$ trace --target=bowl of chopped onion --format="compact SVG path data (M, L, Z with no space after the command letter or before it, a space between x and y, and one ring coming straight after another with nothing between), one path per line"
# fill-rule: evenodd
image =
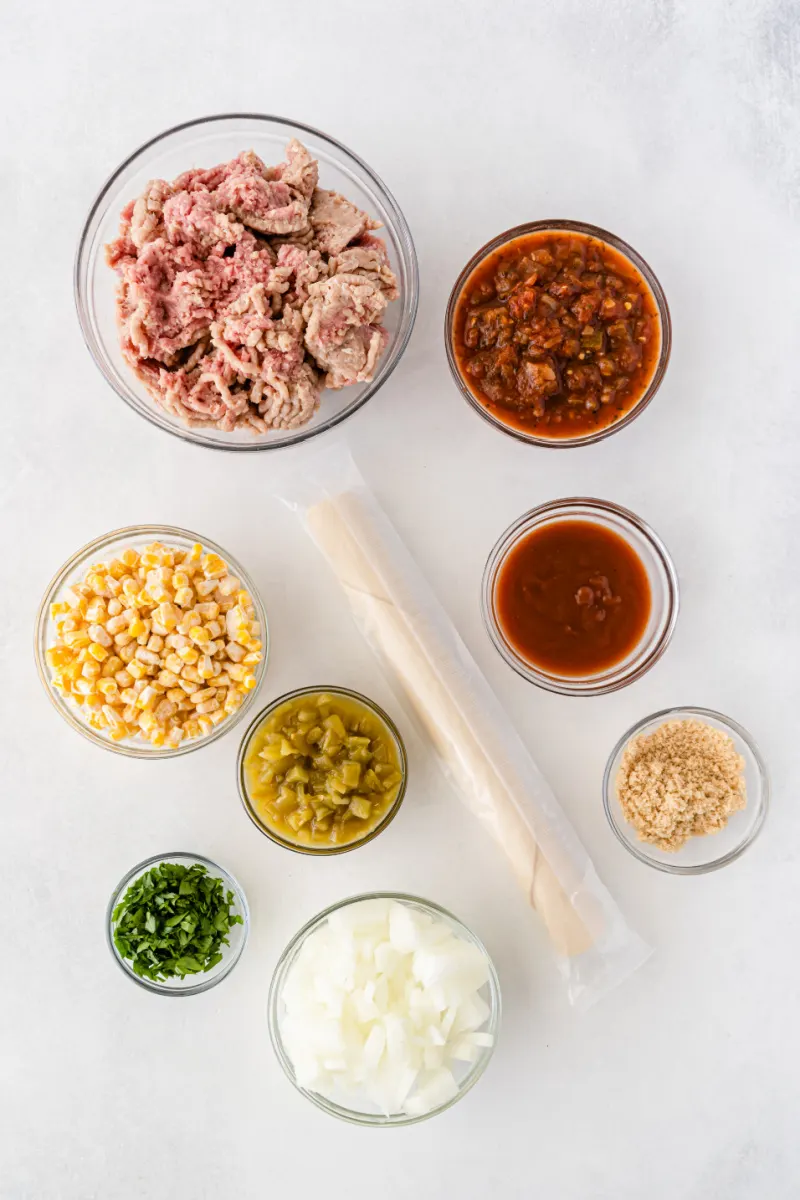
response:
M318 914L297 933L281 956L272 979L268 1007L270 1035L275 1053L291 1083L318 1108L349 1123L370 1126L396 1126L416 1123L449 1109L473 1087L490 1061L500 1023L501 1005L499 982L492 962L480 939L448 911L431 902L405 894L385 892L352 896Z

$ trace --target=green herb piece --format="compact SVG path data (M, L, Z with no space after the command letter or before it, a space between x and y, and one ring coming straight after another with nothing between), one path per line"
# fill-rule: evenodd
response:
M162 862L144 873L131 884L112 914L114 943L122 958L129 961L136 975L155 981L209 971L222 960L222 947L229 944L228 934L233 925L242 923L242 916L230 913L235 897L229 889L226 893L221 878L210 878L205 866L195 862L190 868L178 863Z

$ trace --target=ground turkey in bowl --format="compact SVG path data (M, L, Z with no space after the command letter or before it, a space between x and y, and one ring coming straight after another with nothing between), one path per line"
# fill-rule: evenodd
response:
M122 210L120 236L106 247L107 260L119 276L117 307L123 356L160 406L191 425L211 425L225 431L248 428L257 433L305 425L318 406L322 389L370 381L389 337L381 322L387 304L399 295L384 241L370 232L380 225L338 193L318 188L318 163L294 138L287 146L285 162L269 168L252 150L209 170L190 170L171 182L151 180L142 196Z

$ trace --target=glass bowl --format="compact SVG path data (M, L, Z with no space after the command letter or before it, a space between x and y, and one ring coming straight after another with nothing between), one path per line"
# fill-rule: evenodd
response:
M481 940L451 913L435 903L402 893L376 892L349 897L327 908L302 927L284 950L274 972L269 990L268 1007L269 1033L275 1053L287 1077L299 1092L324 1112L355 1125L387 1127L415 1124L445 1111L460 1100L475 1084L484 1072L493 1054L501 1019L501 997L499 983L493 963ZM284 1012L281 993L288 973L309 935L321 927L331 914L358 902L385 898L405 904L450 925L455 935L477 947L485 955L489 970L489 980L480 993L491 1011L481 1031L490 1033L494 1039L492 1047L480 1047L477 1059L471 1063L453 1063L453 1074L461 1067L462 1073L456 1080L459 1090L453 1098L427 1113L420 1115L396 1114L388 1116L375 1108L362 1110L343 1106L301 1085L297 1081L292 1063L282 1041L280 1025Z
M644 675L664 653L672 637L679 613L679 587L677 574L667 548L651 528L631 511L609 502L591 498L569 498L549 502L528 512L506 530L494 547L485 566L482 584L482 613L485 626L495 647L510 666L525 679L549 691L572 696L596 696L616 691ZM580 676L561 676L549 673L524 659L504 634L497 614L496 595L500 571L509 552L535 529L558 522L582 520L599 525L623 538L635 551L646 571L651 591L651 611L645 632L630 654L618 663L597 673Z
M525 223L500 233L475 253L456 280L447 305L445 321L445 346L451 373L463 396L480 416L494 427L526 443L553 448L567 448L599 442L630 424L650 402L658 390L667 368L671 350L671 320L666 297L656 276L646 261L629 245L619 237L601 228L581 221L552 219ZM652 294L660 319L660 351L647 389L633 407L616 421L601 429L570 438L556 438L528 432L504 422L492 413L466 382L459 368L453 344L453 330L457 304L472 275L488 256L504 245L524 236L544 231L577 233L604 242L626 258L641 276Z
M210 744L234 727L252 707L264 675L269 654L269 638L266 614L257 590L251 579L234 557L212 540L187 530L165 525L138 525L116 530L99 537L77 551L60 569L51 581L40 605L36 620L34 651L39 676L52 703L61 716L76 730L97 746L126 756L147 759L176 757ZM186 550L199 541L207 550L220 554L251 595L261 630L263 657L255 669L256 685L246 696L237 710L205 736L185 741L177 747L155 747L148 742L129 739L115 742L88 724L78 707L70 704L51 684L51 672L46 661L46 651L55 641L55 625L50 616L50 606L70 583L82 581L90 564L100 557L111 557L129 547L138 549L157 539Z
M402 738L395 724L385 711L367 697L353 690L335 686L308 686L288 692L273 701L255 716L242 738L237 759L237 779L240 798L247 814L255 826L275 843L295 852L315 856L326 856L346 853L367 844L384 831L397 814L406 792L408 768L406 749ZM315 846L294 842L282 837L262 819L248 792L245 770L245 761L251 740L263 722L268 719L277 708L290 701L305 696L319 694L323 692L353 700L370 710L385 727L394 742L398 755L402 778L396 800L377 826L363 837L350 843L338 846Z
M768 811L770 792L768 771L759 749L748 732L734 720L712 710L696 707L676 707L657 712L641 720L625 733L612 751L605 770L603 782L603 806L610 825L617 838L636 859L658 870L677 875L703 874L722 867L738 858L754 840L762 827ZM616 793L616 780L624 750L633 737L649 733L666 721L696 719L723 731L731 737L739 754L745 759L746 807L730 817L725 827L716 833L692 837L676 852L667 852L639 839L634 828L625 819Z
M184 440L212 448L236 451L261 451L300 443L334 426L359 409L381 387L396 366L410 338L418 304L418 271L415 249L406 221L390 192L375 173L349 149L314 128L274 116L236 113L211 116L180 124L149 140L127 157L106 182L91 207L81 235L74 268L74 291L80 325L86 344L105 379L126 404L157 427ZM269 164L282 161L287 140L296 136L320 162L320 186L340 192L382 223L391 265L398 278L399 299L387 307L385 325L391 335L372 382L324 392L319 409L307 424L295 430L275 430L263 435L188 426L158 407L121 357L115 308L117 275L105 262L104 245L117 237L121 210L154 178L172 179L191 167L211 167L251 148Z
M106 937L113 959L128 978L146 990L164 996L190 996L209 990L229 975L242 955L249 933L249 910L244 892L235 878L221 866L202 855L185 852L176 852L152 856L137 865L126 874L112 894L106 913ZM114 929L113 912L129 886L141 875L154 866L164 862L175 863L190 867L196 863L205 866L211 878L221 878L225 891L233 892L232 914L242 916L242 924L233 925L228 935L230 944L222 947L222 960L208 972L158 982L136 975L127 960L122 958L114 943L113 934Z

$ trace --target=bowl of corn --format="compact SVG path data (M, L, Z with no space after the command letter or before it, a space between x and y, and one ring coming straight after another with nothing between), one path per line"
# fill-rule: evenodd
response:
M72 727L99 746L132 757L173 757L211 743L235 725L250 709L264 675L269 650L265 610L252 581L235 559L214 542L184 529L164 525L131 526L103 535L76 552L53 577L40 606L36 622L35 653L39 676L56 710Z

